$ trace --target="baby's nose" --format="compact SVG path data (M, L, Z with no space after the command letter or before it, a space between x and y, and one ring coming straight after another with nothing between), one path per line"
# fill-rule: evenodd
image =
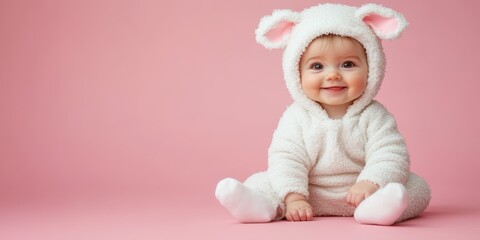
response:
M341 75L339 73L336 69L331 69L328 73L327 77L325 78L328 80L339 80L341 79Z

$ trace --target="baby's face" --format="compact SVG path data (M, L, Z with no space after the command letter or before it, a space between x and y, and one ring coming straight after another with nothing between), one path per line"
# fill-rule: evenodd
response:
M317 102L323 107L345 107L351 105L353 101L362 95L367 84L368 74L368 64L364 48L360 43L353 39L336 36L327 36L325 37L320 37L311 42L302 56L300 60L300 72L302 89L309 98Z

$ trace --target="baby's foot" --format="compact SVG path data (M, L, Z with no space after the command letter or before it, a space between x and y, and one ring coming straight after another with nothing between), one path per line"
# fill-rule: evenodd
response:
M360 204L356 209L354 215L355 220L360 223L365 224L388 225L394 224L401 216L407 207L408 203L408 193L403 185L399 183L389 183L384 188L380 189L360 203Z
M219 202L238 220L242 222L270 222L275 217L276 211L272 201L260 193L255 191L252 189L247 187L235 179L227 178L219 182L216 188L215 195Z

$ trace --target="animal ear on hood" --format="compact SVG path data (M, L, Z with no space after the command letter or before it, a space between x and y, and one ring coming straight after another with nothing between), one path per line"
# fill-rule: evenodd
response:
M255 32L256 34L256 41L263 46L268 49L272 49L285 48L287 45L290 38L290 34L295 26L300 22L300 14L296 12L289 10L274 10L272 15L266 16L261 19L259 23L258 27Z
M355 15L361 19L374 31L377 36L381 39L389 40L398 38L405 29L407 27L408 23L403 15L389 8L384 7L380 5L374 4L367 4L357 9Z

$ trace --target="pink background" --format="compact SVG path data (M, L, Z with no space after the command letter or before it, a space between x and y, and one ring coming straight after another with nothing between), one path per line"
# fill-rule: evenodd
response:
M230 219L216 203L213 194L216 181L228 176L242 180L252 173L266 169L267 149L278 120L291 99L284 85L281 67L281 50L268 51L256 43L254 33L260 18L279 8L287 8L299 11L320 1L220 1L91 0L75 1L56 0L30 1L0 0L0 204L3 208L26 209L30 206L104 201L127 202L150 202L157 208L174 205L179 212L189 211L188 217L205 208L213 209L225 219ZM480 199L478 188L480 163L479 158L480 114L478 105L480 84L479 57L480 51L479 2L469 0L444 1L375 1L405 14L410 25L400 40L383 42L388 61L386 77L377 99L393 113L408 144L412 161L412 170L427 179L433 190L432 207L454 209L459 206L477 206ZM371 1L337 1L357 6ZM177 207L187 203L189 208Z

